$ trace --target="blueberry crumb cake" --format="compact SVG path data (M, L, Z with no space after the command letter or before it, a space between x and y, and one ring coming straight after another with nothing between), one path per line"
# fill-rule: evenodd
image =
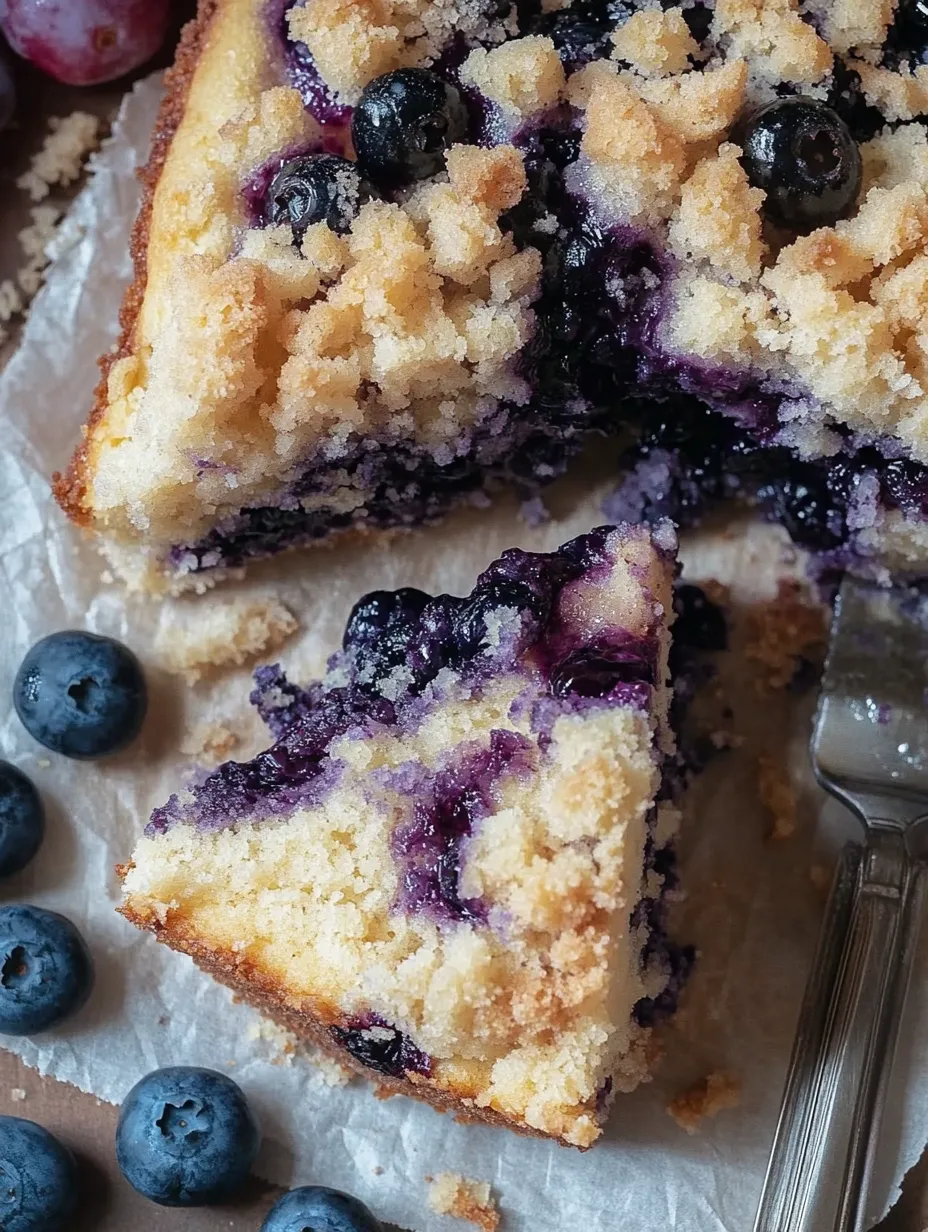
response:
M134 245L137 276L124 305L121 347L109 358L82 446L55 491L72 518L100 533L117 568L136 585L197 588L251 558L343 531L410 527L435 519L454 501L482 499L501 480L530 491L559 474L590 433L635 433L609 517L695 517L706 501L735 492L755 500L829 562L923 574L928 550L928 7L921 0L686 0L678 6L646 0L207 0L182 40L156 133Z
M250 763L227 762L157 809L123 873L125 917L197 962L258 1007L385 1087L476 1118L586 1148L598 1137L614 1096L648 1078L653 1023L674 1009L693 956L666 936L666 897L675 884L672 850L679 772L669 714L668 660L675 550L674 529L667 522L654 527L601 527L546 555L510 549L483 573L466 599L409 589L369 594L356 604L324 680L300 689L276 667L258 669L253 700L276 741Z

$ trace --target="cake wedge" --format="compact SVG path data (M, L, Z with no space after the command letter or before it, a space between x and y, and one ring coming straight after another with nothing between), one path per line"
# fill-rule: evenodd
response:
M156 811L124 870L123 916L194 960L261 1010L391 1091L411 1095L457 1113L586 1148L599 1137L614 1096L648 1079L653 1022L673 1009L692 956L665 935L665 897L675 880L671 844L677 821L668 660L675 553L673 530L601 527L545 555L510 549L488 567L466 599L408 589L370 594L356 604L325 679L301 689L275 667L258 669L253 699L276 740L249 763L228 762Z

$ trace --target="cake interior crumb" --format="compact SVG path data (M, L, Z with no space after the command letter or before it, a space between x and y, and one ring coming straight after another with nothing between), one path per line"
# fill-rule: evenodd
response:
M676 1097L667 1104L667 1112L687 1134L696 1134L704 1117L715 1117L721 1111L735 1107L740 1101L740 1082L723 1073L712 1072Z
M212 599L206 604L179 604L164 610L155 641L155 652L166 671L182 676L191 684L213 671L244 664L281 646L298 628L298 621L283 603L269 596Z
M180 745L180 752L205 764L214 765L226 760L241 743L241 736L224 721L216 719L203 721L197 724L186 733Z
M456 1173L441 1173L432 1178L426 1178L429 1185L427 1199L429 1207L438 1214L448 1215L471 1223L487 1232L495 1232L500 1223L500 1215L488 1182L465 1177Z

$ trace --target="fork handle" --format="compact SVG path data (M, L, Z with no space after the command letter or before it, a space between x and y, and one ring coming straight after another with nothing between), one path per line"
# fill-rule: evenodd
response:
M866 845L848 844L843 850L830 895L816 957L807 984L767 1174L753 1232L862 1232L867 1224L867 1195L894 1048L915 951L922 886L919 867L909 856L901 830L871 823Z

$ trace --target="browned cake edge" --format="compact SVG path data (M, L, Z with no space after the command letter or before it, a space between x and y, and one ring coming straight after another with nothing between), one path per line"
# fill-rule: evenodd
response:
M124 295L119 315L120 335L116 349L103 355L98 362L101 374L82 439L64 473L57 472L52 475L52 491L60 507L76 523L86 525L91 520L85 506L87 450L90 432L105 412L107 401L107 384L111 366L132 352L132 340L147 281L147 253L154 194L174 136L184 116L191 80L201 55L213 19L222 0L198 0L197 15L182 28L173 66L164 74L166 91L156 118L148 161L137 173L142 187L141 204L130 236L130 252L133 260L134 278Z
M482 1123L511 1130L524 1136L552 1139L549 1135L491 1109L476 1107L468 1094L435 1087L416 1075L400 1078L374 1073L338 1045L332 1037L330 1027L348 1025L338 1010L322 1003L306 1003L298 1009L287 1003L278 983L254 967L244 955L208 947L178 924L163 923L155 917L136 913L127 903L116 909L129 922L140 929L153 933L158 941L192 958L203 971L232 990L237 997L300 1038L309 1042L374 1085L379 1099L401 1094L428 1103L440 1112L452 1112L456 1121ZM560 1145L575 1146L559 1138L554 1138ZM121 867L116 870L122 877L127 868Z

